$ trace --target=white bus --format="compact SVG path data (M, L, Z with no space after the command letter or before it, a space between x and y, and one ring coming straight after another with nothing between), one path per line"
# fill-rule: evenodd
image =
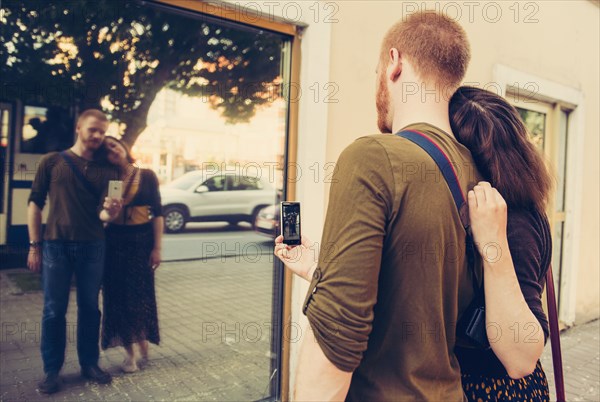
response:
M28 245L27 220L27 201L39 161L45 153L69 148L74 143L75 137L73 121L75 116L75 109L37 104L26 104L19 100L8 101L0 100L0 159L1 163L0 188L0 254L3 268L24 266ZM46 207L43 214L43 224L48 212Z

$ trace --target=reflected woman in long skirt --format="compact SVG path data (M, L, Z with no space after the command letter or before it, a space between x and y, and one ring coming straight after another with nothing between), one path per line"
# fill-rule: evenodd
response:
M156 175L150 170L137 168L126 144L112 137L107 137L104 142L107 160L118 167L123 184L122 207L119 213L112 217L109 212L112 199L107 198L103 209L100 214L100 218L107 223L106 230L106 256L103 289L103 302L104 310L101 343L103 349L119 346L123 346L127 354L122 366L123 372L135 372L148 360L148 342L158 345L160 341L155 290L155 271L161 263L161 241L163 222L158 181ZM134 344L138 344L139 356L135 353Z

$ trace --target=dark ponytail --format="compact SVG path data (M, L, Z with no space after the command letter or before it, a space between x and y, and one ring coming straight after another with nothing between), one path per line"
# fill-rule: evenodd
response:
M449 110L452 130L458 140L470 150L478 169L485 179L498 189L509 207L535 207L538 211L544 212L552 186L552 179L541 154L530 141L525 125L516 109L500 96L482 89L471 87L460 87L451 98Z

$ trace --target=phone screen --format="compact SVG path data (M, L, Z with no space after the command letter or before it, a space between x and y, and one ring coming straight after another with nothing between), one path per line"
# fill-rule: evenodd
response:
M281 233L284 238L284 243L290 245L297 245L301 244L301 236L300 213L300 202L281 202Z

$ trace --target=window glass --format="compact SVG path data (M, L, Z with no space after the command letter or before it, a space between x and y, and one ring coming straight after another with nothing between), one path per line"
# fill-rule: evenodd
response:
M74 120L88 108L100 109L110 118L108 133L128 143L138 166L155 172L160 184L164 229L161 269L156 272L156 302L159 314L161 344L151 368L168 373L173 379L186 378L186 387L170 387L168 396L159 385L150 385L145 394L168 399L210 400L278 400L281 369L283 266L273 255L274 223L258 228L255 221L260 210L276 205L284 189L291 83L292 36L237 22L234 15L203 14L191 9L203 2L180 1L176 7L160 1L115 1L101 0L51 1L12 0L1 3L2 44L7 50L1 72L2 82L9 83L1 101L18 106L14 149L16 153L39 154L70 147L74 140ZM263 183L242 179L227 184L224 176L234 167L238 176L261 175ZM6 394L4 399L36 399L34 386L32 395ZM192 193L202 183L212 191L201 195ZM228 187L243 190L234 194L223 191ZM68 315L67 322L76 322L76 316Z
M209 191L224 191L225 189L225 177L223 176L216 176L214 177L209 179L205 181L205 182L201 184L207 187L208 187Z
M531 140L536 146L539 150L543 152L544 148L545 139L546 121L546 115L547 114L543 113L518 107L516 108L525 124L526 127L530 135Z
M228 190L232 191L251 190L257 190L262 189L262 185L259 179L245 176L227 176L228 182Z

